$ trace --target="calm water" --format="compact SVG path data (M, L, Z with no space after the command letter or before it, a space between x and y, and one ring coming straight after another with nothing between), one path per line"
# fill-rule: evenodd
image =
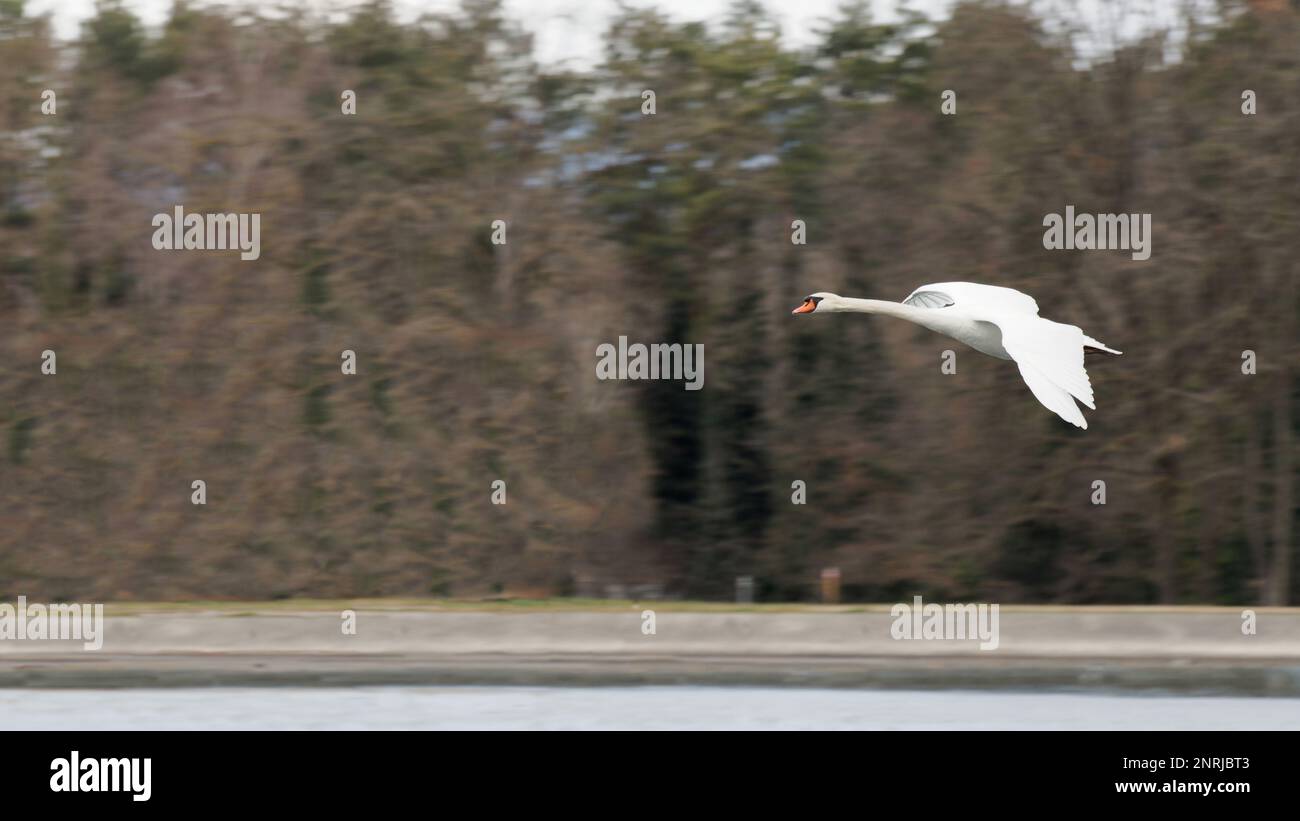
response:
M946 691L895 691L693 687L375 687L371 688L237 688L136 690L0 690L0 730L28 729L823 729L1300 729L1300 699L1279 699Z

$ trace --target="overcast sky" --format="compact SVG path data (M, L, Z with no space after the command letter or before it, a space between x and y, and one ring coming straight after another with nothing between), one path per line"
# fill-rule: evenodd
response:
M506 0L505 5L511 16L522 21L537 34L543 58L549 60L569 52L581 52L595 56L595 45L607 21L617 9L614 0ZM769 0L765 5L781 19L784 31L797 42L806 40L821 19L833 17L841 0ZM718 19L732 0L630 0L627 4L636 7L656 7L681 20ZM53 10L60 36L75 36L79 22L94 12L94 0L29 0L29 9L36 14ZM126 5L152 25L164 21L172 0L126 0ZM429 10L451 10L459 5L458 0L394 0L394 6L404 18ZM912 0L913 7L931 12L946 8L950 0ZM360 2L320 0L303 0L318 8L347 8ZM874 4L882 19L892 18L896 0L884 0Z
M538 58L544 63L570 62L575 67L590 66L600 59L600 36L617 7L614 0L505 0L508 13L535 33ZM785 40L796 45L810 43L824 20L834 17L841 0L766 0L765 4L781 22ZM1171 20L1177 0L1081 0L1084 18L1100 25L1112 17L1117 6L1125 9L1122 29L1131 34L1144 19ZM76 36L80 22L93 13L94 0L29 0L28 7L31 13L53 12L58 36L69 39ZM628 5L659 8L678 20L718 20L732 0L624 0ZM149 26L165 21L172 0L126 0L126 5L140 15ZM393 0L403 20L415 16L422 11L455 9L459 0ZM931 16L940 16L950 7L952 0L910 0L908 5ZM899 0L877 0L872 5L878 20L896 19ZM349 0L302 0L320 9L342 9L358 4Z

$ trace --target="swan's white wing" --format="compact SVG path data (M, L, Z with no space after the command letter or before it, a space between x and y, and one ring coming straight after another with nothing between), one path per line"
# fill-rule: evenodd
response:
M1071 395L1054 384L1031 365L1017 361L1022 377L1038 401L1063 419L1083 429L1087 429L1087 422Z
M966 282L947 282L921 286L904 300L904 304L927 308L938 308L955 305L963 310L1038 315L1038 305L1033 298L1014 289Z
M1086 420L1072 399L1077 399L1091 409L1095 409L1093 392L1084 364L1084 342L1087 338L1078 327L1055 322L1037 317L1005 315L1001 317L988 317L1001 328L1003 347L1017 363L1023 377L1038 401L1067 421L1086 429Z
M1116 355L1122 355L1122 352L1111 348L1105 345L1099 341L1087 336L1084 336L1085 346Z
M949 295L943 292L935 290L923 290L919 289L903 300L903 304L924 308L942 308L955 304L955 300Z
M1111 351L1085 335L1078 327L1054 322L1038 317L1038 304L1032 297L1010 288L965 282L948 282L921 286L903 302L919 308L943 309L952 306L974 320L996 324L1001 331L1003 348L1017 364L1021 374L1034 396L1046 407L1071 424L1086 429L1087 423L1075 400L1095 410L1093 393L1084 364L1084 342Z

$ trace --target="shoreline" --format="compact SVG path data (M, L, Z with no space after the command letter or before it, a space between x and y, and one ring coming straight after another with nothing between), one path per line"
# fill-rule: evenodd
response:
M568 607L562 602L520 604L431 602L419 609L410 603L342 602L284 604L106 605L102 650L85 652L78 641L0 640L0 688L129 688L227 686L543 685L552 686L607 686L672 685L1159 692L1184 694L1300 697L1300 608L1256 608L1257 634L1242 634L1242 608L1002 607L997 650L980 650L980 640L894 640L889 606L735 606L652 602ZM343 610L355 610L356 635L343 635ZM643 611L655 611L654 635L643 634Z

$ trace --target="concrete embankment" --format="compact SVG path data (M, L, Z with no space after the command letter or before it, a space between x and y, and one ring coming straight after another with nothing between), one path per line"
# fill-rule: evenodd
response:
M498 607L484 610L344 602L299 609L290 604L196 607L107 606L101 650L87 651L76 641L0 640L0 687L90 687L447 684L734 684L795 686L1054 689L1107 688L1300 697L1300 609L1255 609L1254 634L1244 633L1242 608L1167 608L1001 607L995 649L978 639L900 640L893 637L890 607L760 608L732 610L646 603L572 611L555 607ZM355 635L345 634L344 608L355 612ZM654 610L654 634L645 633L645 610Z

